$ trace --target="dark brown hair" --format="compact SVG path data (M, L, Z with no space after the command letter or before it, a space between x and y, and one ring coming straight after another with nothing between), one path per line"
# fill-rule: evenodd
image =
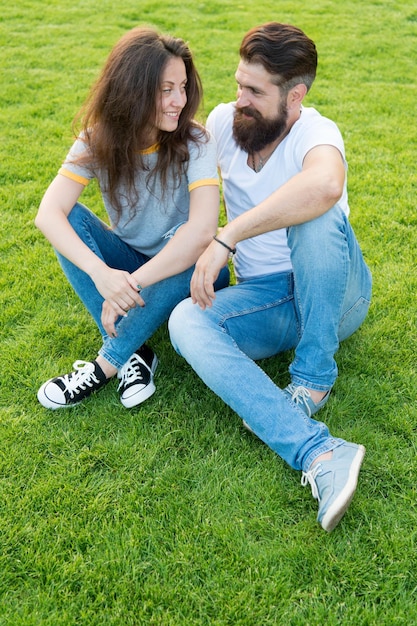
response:
M93 86L87 99L74 122L74 129L80 119L80 128L90 149L90 156L81 157L81 161L106 173L107 179L106 189L114 207L120 213L121 205L118 190L121 184L126 185L131 206L138 199L134 183L138 168L146 172L147 180L158 172L164 187L168 171L172 166L177 182L189 157L187 141L203 141L204 130L193 120L202 98L202 85L188 45L181 39L159 34L154 29L137 27L125 34L113 48L98 80ZM157 102L160 95L161 77L167 62L176 56L184 61L187 78L186 92L187 102L181 113L177 129L173 132L159 131L158 141L159 147L157 164L152 171L147 170L138 151L147 147L146 138L155 121Z
M252 28L243 38L240 49L240 55L243 61L250 63L260 63L273 77L273 82L287 90L299 83L304 83L309 90L316 76L317 62L317 51L314 42L301 30L294 26L275 22L271 22Z

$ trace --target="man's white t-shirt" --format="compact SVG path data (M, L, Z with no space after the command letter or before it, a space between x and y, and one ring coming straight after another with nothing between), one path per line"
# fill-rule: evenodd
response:
M332 145L338 149L345 161L344 143L340 132L335 123L319 114L314 108L302 107L300 117L292 127L289 133L277 147L260 172L257 173L247 165L248 154L236 145L232 132L235 103L219 104L210 114L207 121L207 126L217 142L217 158L223 182L223 191L228 220L231 221L244 212L251 209L264 200L291 178L301 171L305 156L311 149L319 145ZM262 234L238 243L234 262L236 277L240 280L291 270L290 251L287 245L286 228ZM344 191L337 204L348 215L349 211L345 179Z

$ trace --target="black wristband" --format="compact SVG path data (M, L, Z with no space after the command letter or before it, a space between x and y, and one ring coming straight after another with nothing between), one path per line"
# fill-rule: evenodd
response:
M236 248L232 248L227 244L221 240L216 237L218 236L213 236L213 239L216 241L224 247L229 250L230 254L234 255L236 252Z

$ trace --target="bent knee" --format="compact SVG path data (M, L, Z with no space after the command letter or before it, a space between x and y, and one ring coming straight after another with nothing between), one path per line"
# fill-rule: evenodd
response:
M172 311L168 321L168 328L171 342L175 350L181 355L180 347L187 333L187 326L189 325L191 317L193 313L193 309L195 306L190 298L187 298L179 303Z
M90 213L86 206L81 203L77 202L73 207L67 217L68 220L73 227L81 220L82 220L84 216Z
M324 233L329 233L333 231L338 232L343 232L348 224L348 220L347 217L341 208L334 206L323 214L311 220L297 224L288 228L288 238L294 238L299 237L317 239L321 239Z

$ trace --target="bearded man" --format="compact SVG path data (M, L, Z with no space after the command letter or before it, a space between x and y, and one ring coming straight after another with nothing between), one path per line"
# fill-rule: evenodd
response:
M302 471L302 485L311 484L313 496L319 500L318 521L325 530L331 531L344 515L355 493L360 468L365 452L364 446L333 437L325 424L311 418L327 401L338 374L335 356L340 342L357 330L367 314L371 295L371 276L348 220L349 210L346 181L347 167L343 140L336 125L313 108L304 106L303 101L315 78L317 65L317 52L314 42L295 26L272 22L252 29L244 36L240 49L240 61L236 72L237 102L218 105L208 118L207 126L216 139L219 168L221 172L228 222L199 259L191 283L191 297L178 305L171 315L169 325L172 343L207 385L242 417L243 423L292 467ZM294 349L294 357L289 367L290 383L283 389L279 388L254 361ZM215 293L212 285L231 254L233 258L237 284Z

